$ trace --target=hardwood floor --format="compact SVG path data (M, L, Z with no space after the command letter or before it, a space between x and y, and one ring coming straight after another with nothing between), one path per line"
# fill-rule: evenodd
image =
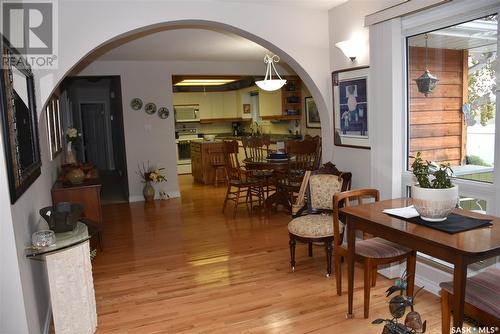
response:
M347 280L344 276L344 292L342 296L336 296L334 277L325 278L325 256L323 247L316 246L314 257L307 257L307 245L297 245L295 273L290 272L287 224L291 218L282 212L269 217L249 216L244 206L240 206L236 219L232 219L232 210L227 210L224 216L221 211L225 187L193 185L191 176L181 176L180 181L182 198L152 203L112 204L103 207L104 235L104 250L93 262L94 278L98 315L98 333L347 333L382 333L382 325L371 325L371 320L380 317L389 318L388 302L384 292L392 282L379 276L377 287L372 289L370 320L363 319L363 296L361 268L357 269L354 310L356 319L346 321L347 299ZM428 333L440 333L440 298L425 292L416 297L417 309L428 322Z

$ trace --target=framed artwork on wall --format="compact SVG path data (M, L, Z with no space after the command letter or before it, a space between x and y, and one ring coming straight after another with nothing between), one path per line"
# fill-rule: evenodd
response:
M62 132L61 116L59 106L59 97L52 97L46 107L46 115L47 131L49 146L49 151L52 161L62 150L63 143L62 138Z
M10 194L12 204L25 192L41 173L41 163L38 132L38 122L35 103L34 81L32 71L26 62L20 61L21 57L17 51L11 47L7 40L2 37L1 49L2 63L0 70L0 103L1 123L3 134L3 140Z
M314 100L310 95L309 97L305 97L305 107L306 127L309 128L321 128L320 118L318 109Z
M358 67L332 72L333 102L334 118L334 145L366 149L370 149L369 139L368 122L369 105L367 95L368 71L369 67Z

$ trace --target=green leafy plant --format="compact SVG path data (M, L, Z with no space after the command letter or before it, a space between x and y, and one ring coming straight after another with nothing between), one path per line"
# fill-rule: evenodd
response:
M421 152L417 152L415 157L411 156L409 157L414 159L414 160L411 166L413 170L413 173L417 179L419 186L423 188L444 189L453 187L453 184L451 182L451 177L453 174L453 170L451 169L449 164L442 164L438 165L429 161L422 159Z

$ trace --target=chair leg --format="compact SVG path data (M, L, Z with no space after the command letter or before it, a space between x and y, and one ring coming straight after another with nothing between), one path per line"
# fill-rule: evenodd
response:
M313 256L313 246L312 242L308 242L308 256L311 257Z
M341 285L342 281L341 266L341 256L336 253L338 252L335 252L334 255L335 269L336 281L337 295L340 296L341 296L342 291L342 287Z
M371 286L374 287L376 286L377 277L378 271L377 273L377 268L375 265L372 270L371 279Z
M290 234L289 235L289 242L291 259L290 263L292 272L296 271L295 270L295 251L296 241L294 235Z
M332 241L330 240L326 240L325 243L325 247L327 263L327 277L329 277L331 276L332 258Z
M416 251L412 251L408 257L407 260L407 276L408 274L407 283L407 295L411 297L414 293L414 283L415 279L416 263Z
M441 289L441 302L442 324L442 333L450 333L450 327L451 323L450 318L450 295L447 290Z
M230 192L231 188L231 186L229 183L228 185L225 198L223 206L222 213L224 213L226 207Z
M371 287L371 282L372 266L371 261L367 260L365 260L364 269L364 318L368 318L369 316L370 291Z
M236 194L236 199L234 207L233 216L234 219L236 217L237 209L240 199L241 192L241 188L239 186Z

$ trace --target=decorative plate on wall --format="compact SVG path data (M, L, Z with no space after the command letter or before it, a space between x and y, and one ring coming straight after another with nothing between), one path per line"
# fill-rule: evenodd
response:
M169 114L169 111L167 107L161 107L158 111L158 115L161 119L165 119L168 118Z
M133 110L139 110L141 109L143 105L143 101L139 98L135 98L133 99L132 99L130 104Z
M153 103L147 103L145 106L145 112L150 115L155 113L157 109L157 106Z

